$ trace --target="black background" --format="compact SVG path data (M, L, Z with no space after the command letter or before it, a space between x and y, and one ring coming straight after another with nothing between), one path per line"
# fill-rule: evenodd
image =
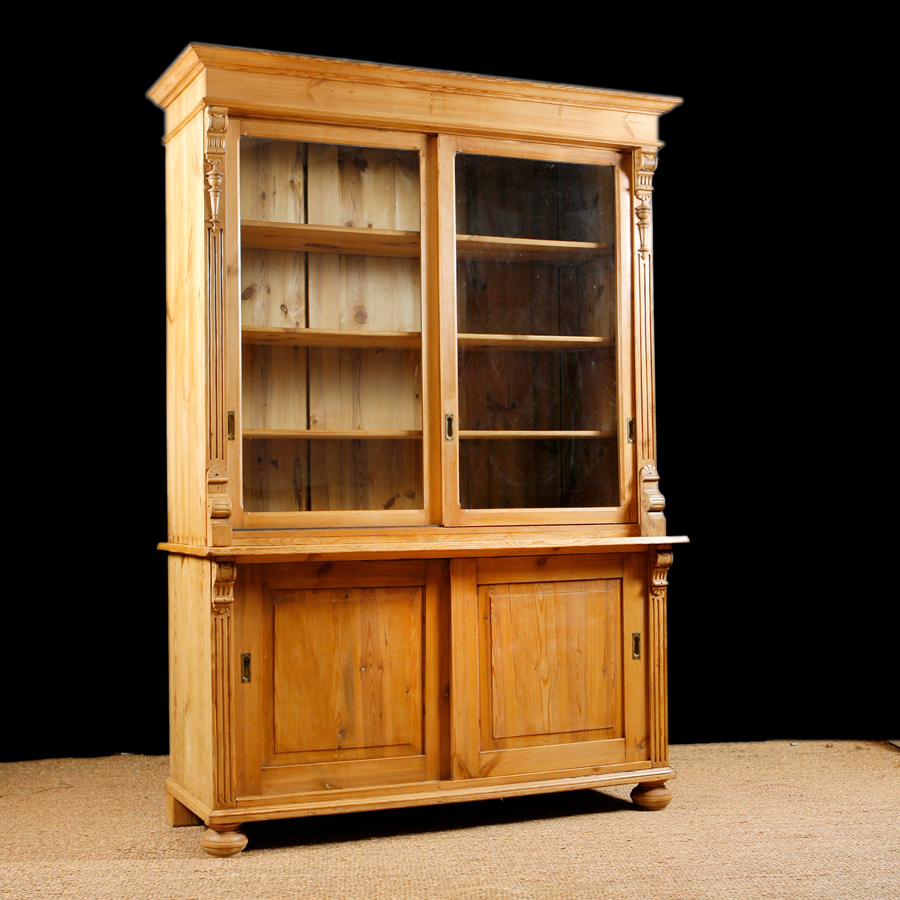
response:
M868 223L845 195L872 171L833 112L855 102L838 64L799 53L790 38L773 29L744 27L726 33L637 18L581 14L565 21L442 22L435 13L426 26L390 7L395 26L347 7L333 11L340 24L312 27L299 12L261 16L253 28L226 27L223 9L203 23L141 21L105 40L61 33L29 49L29 72L36 77L8 146L24 165L7 167L10 203L22 216L8 239L7 398L9 459L6 622L4 759L167 752L166 561L155 545L166 538L165 443L165 271L163 114L144 94L190 41L679 96L686 102L661 120L662 149L654 186L658 460L670 535L689 535L669 573L670 731L672 743L791 738L897 738L895 641L898 603L893 566L890 443L875 379L860 375L886 325L863 309L871 300L859 278L867 263L853 251Z

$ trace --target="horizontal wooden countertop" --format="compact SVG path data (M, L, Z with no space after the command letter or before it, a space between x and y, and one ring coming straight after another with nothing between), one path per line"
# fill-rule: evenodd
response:
M311 561L332 559L415 558L443 558L504 555L532 555L601 552L638 552L653 546L669 546L689 543L687 536L642 536L610 533L609 527L587 526L495 528L421 526L404 528L322 529L286 532L282 531L235 531L232 545L217 547L200 546L173 542L160 543L158 548L169 553L213 559L234 559L249 562L282 561Z

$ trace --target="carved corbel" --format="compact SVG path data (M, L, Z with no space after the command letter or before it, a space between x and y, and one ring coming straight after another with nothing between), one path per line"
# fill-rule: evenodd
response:
M658 487L659 475L655 466L647 463L641 470L640 492L641 500L641 534L645 536L662 536L666 534L666 521L663 512L665 505L665 499Z
M668 570L672 564L673 560L673 553L671 549L656 549L654 552L654 558L652 562L651 583L651 591L656 599L665 599L668 584L667 577Z
M228 475L224 464L220 461L211 461L207 470L207 509L210 529L209 540L211 546L227 546L231 543L232 525L231 521L232 507L231 499L228 493Z
M217 561L214 565L214 574L212 598L212 605L215 615L230 613L234 602L234 587L236 576L236 564L232 561Z

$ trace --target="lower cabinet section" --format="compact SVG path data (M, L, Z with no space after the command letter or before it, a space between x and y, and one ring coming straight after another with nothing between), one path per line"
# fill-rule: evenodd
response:
M202 710L187 710L173 690L172 729L172 777L168 783L170 823L185 824L201 819L210 826L201 843L211 854L227 855L244 849L239 824L250 820L444 802L625 783L640 784L633 795L637 805L660 809L672 796L663 782L672 777L665 741L665 571L669 561L655 548L586 555L305 563L208 563L213 604L211 747L186 749L178 743L195 742ZM183 660L175 622L173 684L177 686Z

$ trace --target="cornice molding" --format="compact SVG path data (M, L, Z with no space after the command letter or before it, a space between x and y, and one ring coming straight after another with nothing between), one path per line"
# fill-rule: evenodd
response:
M623 110L662 115L684 102L676 97L580 86L376 63L191 43L147 93L148 99L164 109L179 92L205 69L217 69L242 72L372 84L423 89L435 92L504 98L526 98L532 101L586 106L595 109Z

